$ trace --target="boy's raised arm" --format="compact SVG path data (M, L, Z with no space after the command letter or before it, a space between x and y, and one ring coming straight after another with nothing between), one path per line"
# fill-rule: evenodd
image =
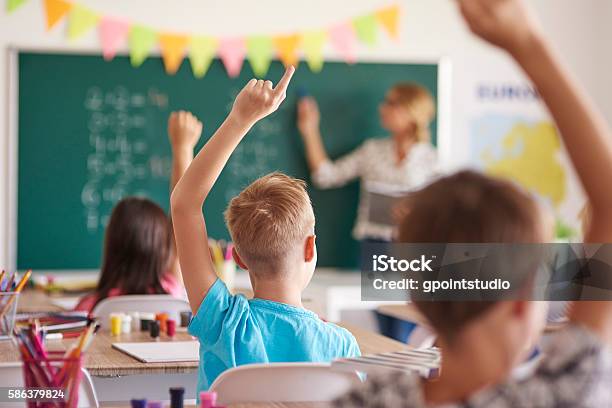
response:
M584 242L603 243L612 243L612 190L608 185L612 177L612 134L604 119L559 60L532 17L523 0L458 0L463 15L474 33L509 52L532 80L550 111L562 136L569 155L587 195L592 209L592 222ZM612 302L583 302L574 303L570 318L574 321L583 324L602 337L612 339Z
M202 209L205 200L232 153L245 135L257 121L276 111L286 96L287 88L295 70L290 66L274 89L270 81L251 79L238 95L231 111L227 118L198 154L176 186L172 194L171 203L175 236L181 269L191 308L195 313L212 285L217 279L212 259L208 247L208 237Z

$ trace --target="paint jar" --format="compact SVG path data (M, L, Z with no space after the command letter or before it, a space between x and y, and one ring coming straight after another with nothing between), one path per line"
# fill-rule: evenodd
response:
M116 336L120 335L122 331L122 314L118 313L113 313L111 314L110 315L110 327L111 335Z

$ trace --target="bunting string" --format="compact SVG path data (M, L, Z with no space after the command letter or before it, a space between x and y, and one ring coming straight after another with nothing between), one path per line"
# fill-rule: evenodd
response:
M103 58L109 62L115 57L117 50L127 44L131 64L135 67L140 67L157 45L161 54L165 70L170 76L177 72L186 57L196 78L204 77L213 59L217 57L221 60L229 76L234 77L239 76L246 58L257 77L265 77L272 59L276 57L285 65L297 65L302 54L311 72L319 72L323 68L325 47L329 44L345 62L352 64L356 62L356 51L359 43L374 48L379 38L379 32L383 31L394 41L399 41L399 21L401 10L398 4L389 5L364 15L338 22L324 29L313 30L277 35L258 34L232 37L219 37L195 34L168 32L100 13L80 4L66 0L42 0L47 31L54 29L60 21L67 20L67 38L73 42L96 28L101 46ZM13 13L29 0L6 0L6 12Z

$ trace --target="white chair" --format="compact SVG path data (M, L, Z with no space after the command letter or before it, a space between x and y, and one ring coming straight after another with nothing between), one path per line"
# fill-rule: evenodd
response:
M108 329L110 325L109 320L110 313L127 312L146 312L153 313L166 312L174 319L180 322L180 312L190 310L189 303L185 300L176 298L170 295L126 295L110 297L102 300L93 308L92 315L98 318L103 329Z
M247 402L324 402L332 400L348 391L351 387L360 383L359 377L356 373L332 371L329 364L319 363L274 363L270 364L253 364L236 367L223 372L211 385L210 390L217 392L219 405L226 405Z
M22 363L0 363L0 384L4 387L23 387L24 383L23 378ZM85 368L81 368L83 374L79 390L78 407L99 407L97 396L89 373ZM15 406L23 407L25 403L10 403L5 402L0 406L4 407Z

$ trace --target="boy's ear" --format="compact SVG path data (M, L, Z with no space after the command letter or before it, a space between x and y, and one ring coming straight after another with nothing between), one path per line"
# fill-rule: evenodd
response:
M311 235L306 238L304 250L304 258L305 262L310 262L314 259L315 253L315 245L316 235Z
M516 317L522 317L526 314L528 306L527 301L521 300L516 300L518 301L513 301L512 308L512 315Z
M239 267L244 270L248 270L248 268L239 255L237 251L235 245L232 249L232 256L234 260Z

